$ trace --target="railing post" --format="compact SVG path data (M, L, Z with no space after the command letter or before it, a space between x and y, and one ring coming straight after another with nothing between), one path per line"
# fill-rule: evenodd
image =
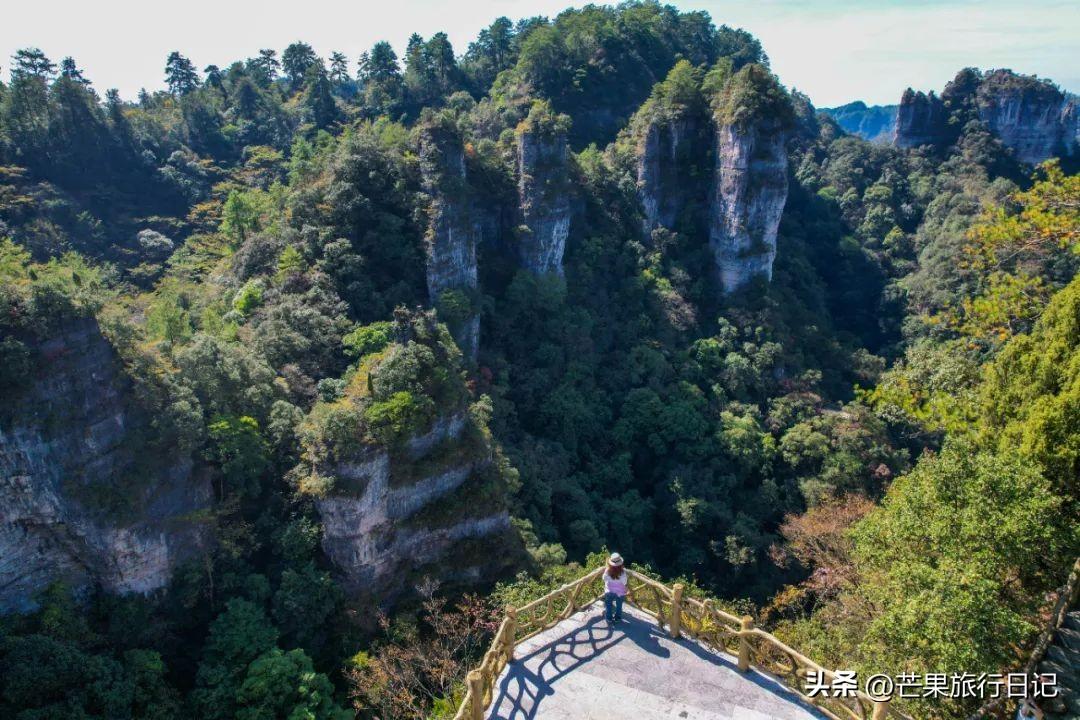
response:
M484 706L483 675L479 670L471 670L467 676L467 680L471 701L469 720L483 720Z
M507 621L506 630L506 635L504 639L505 654L509 663L514 661L514 654L517 625L516 608L509 605L506 609L506 617Z
M889 700L888 699L881 701L873 701L872 720L884 720L887 718L889 711Z
M684 590L684 585L681 583L676 583L673 588L671 607L671 616L669 624L669 634L671 638L678 639L681 634L681 613L682 597Z
M754 621L751 616L746 615L741 618L740 643L738 659L738 667L740 671L747 672L750 667L750 656L751 648L749 640L749 631L753 630L754 626Z

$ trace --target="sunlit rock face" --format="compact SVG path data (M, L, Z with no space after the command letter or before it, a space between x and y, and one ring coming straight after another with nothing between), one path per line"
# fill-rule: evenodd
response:
M943 147L955 142L965 124L973 119L981 122L1022 162L1036 164L1053 157L1075 156L1078 151L1078 125L1077 97L1066 94L1048 81L1003 70L980 73L974 70L963 70L946 87L940 96L906 90L899 106L894 142L899 147L909 148L924 145Z
M771 280L773 262L776 255L776 237L788 193L786 135L776 124L765 121L742 128L732 125L720 125L716 132L716 162L710 219L709 242L716 261L716 270L724 293L737 290L759 275Z
M1027 163L1036 164L1055 156L1066 156L1076 154L1077 134L1076 98L1067 96L1049 82L1037 81L1005 71L994 71L984 78L976 94L979 116L1004 145L1012 149L1019 160Z
M537 274L553 273L562 274L566 244L570 231L572 209L568 178L568 155L566 133L550 124L524 123L517 133L517 165L519 206L522 222L518 232L517 251L521 267Z
M209 480L186 458L140 458L139 443L133 439L150 420L135 408L130 385L115 354L92 319L68 325L33 349L41 360L33 385L13 399L0 428L0 612L23 611L35 607L35 596L51 582L62 580L77 590L98 586L112 593L148 593L165 587L176 564L200 551L206 541L204 530L191 516L209 506L212 498Z
M682 62L655 91L631 122L627 139L635 142L637 188L642 217L643 241L647 244L665 241L656 234L662 231L679 234L685 241L707 243L714 261L701 272L712 275L721 293L736 292L758 276L770 281L777 243L777 234L788 191L787 142L795 127L795 110L790 97L766 68L750 64L733 74L719 65L705 74Z
M429 296L433 305L438 308L445 292L456 292L471 300L477 287L477 246L482 230L481 223L473 209L466 177L466 167L463 143L456 131L442 125L432 124L422 130L420 140L420 157L423 186L430 198L428 227L425 240L427 255L426 273ZM457 344L467 358L475 361L479 342L479 313L471 310L452 327Z
M379 597L380 602L389 602L428 576L440 582L477 582L492 576L504 568L509 557L510 518L504 503L484 501L457 512L441 512L483 480L484 473L491 470L491 452L471 434L475 431L464 412L441 417L427 433L410 438L399 454L375 447L365 448L328 471L336 477L335 491L315 501L324 530L323 549L340 571L344 587L354 595Z

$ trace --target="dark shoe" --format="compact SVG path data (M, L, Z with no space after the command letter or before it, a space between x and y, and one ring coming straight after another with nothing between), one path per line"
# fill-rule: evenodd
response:
M617 616L614 618L615 622L620 622L622 621L622 617L621 616Z

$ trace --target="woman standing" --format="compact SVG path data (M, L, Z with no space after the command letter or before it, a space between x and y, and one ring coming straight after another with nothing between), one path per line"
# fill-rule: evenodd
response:
M628 578L623 559L619 553L612 553L608 561L607 567L603 575L605 590L604 599L606 619L610 622L618 622L622 620L622 608L628 587Z

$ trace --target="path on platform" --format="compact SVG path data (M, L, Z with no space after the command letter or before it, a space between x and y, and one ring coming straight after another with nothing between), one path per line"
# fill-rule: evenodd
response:
M820 714L776 680L757 671L740 673L734 656L713 652L688 639L671 640L651 617L626 605L623 622L611 626L604 618L602 603L597 602L516 647L515 662L507 666L495 683L488 720L648 720L652 718L680 718L686 720L826 720Z

